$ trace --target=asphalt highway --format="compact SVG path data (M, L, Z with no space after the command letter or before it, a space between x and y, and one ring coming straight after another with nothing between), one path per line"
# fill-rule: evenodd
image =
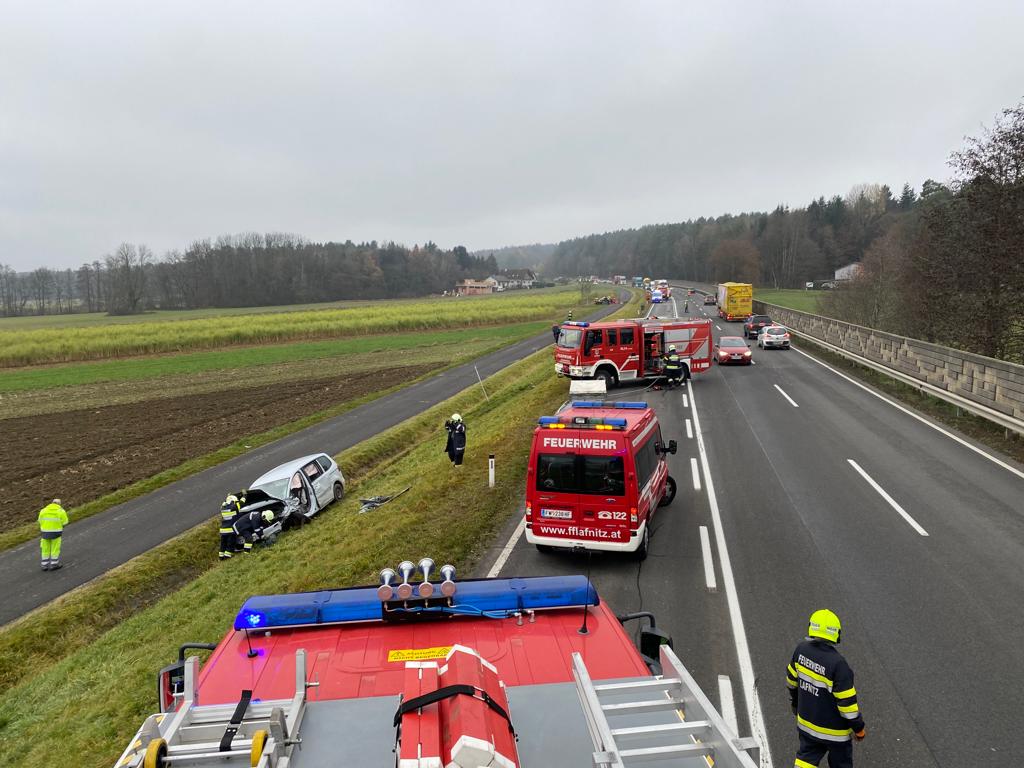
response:
M37 539L0 554L0 583L7 584L5 600L0 601L0 625L5 624L122 564L185 531L216 516L225 493L248 485L253 479L277 465L307 454L324 452L334 455L395 425L477 383L476 367L484 378L552 343L549 331L424 380L318 424L77 523L73 521L63 534L62 570L44 573L39 567L39 545ZM619 308L615 304L598 308L586 319L600 319ZM211 540L211 552L217 545Z
M658 412L665 438L679 440L679 452L668 460L680 490L675 501L655 516L650 558L641 564L619 555L540 554L514 532L491 568L505 574L590 573L601 595L619 613L650 609L673 636L681 658L716 705L734 697L739 735L768 735L762 765L792 766L797 738L784 681L784 669L813 609L831 607L845 625L840 649L852 664L869 738L854 747L858 766L1024 766L1024 745L1019 736L1019 691L1024 689L1024 605L1024 468L923 417L828 368L799 350L759 350L752 339L753 366L714 366L681 391L642 391L637 386L618 389L623 397L647 399ZM713 307L706 307L715 324L714 336L742 334L741 325L718 321ZM709 589L704 560L710 555L715 588ZM711 547L702 549L700 527L707 528ZM701 317L703 303L688 308ZM681 314L683 291L675 290ZM730 565L723 568L723 545Z

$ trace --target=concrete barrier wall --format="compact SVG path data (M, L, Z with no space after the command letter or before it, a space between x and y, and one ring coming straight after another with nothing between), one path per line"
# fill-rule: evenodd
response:
M1017 424L1003 424L1020 432L1024 423L1024 365L1010 363L910 338L892 334L790 309L755 301L754 312L771 316L774 321L891 370L1007 417Z

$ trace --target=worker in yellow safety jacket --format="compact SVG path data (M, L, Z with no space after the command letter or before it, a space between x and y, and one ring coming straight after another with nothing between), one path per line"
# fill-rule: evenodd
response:
M220 524L219 528L220 542L219 559L224 560L231 558L237 543L237 535L233 526L244 504L244 492L240 499L236 494L229 494L220 508Z
M62 532L64 527L70 521L66 512L62 507L60 498L56 498L39 512L38 521L40 527L41 561L41 567L44 571L61 569L60 561Z

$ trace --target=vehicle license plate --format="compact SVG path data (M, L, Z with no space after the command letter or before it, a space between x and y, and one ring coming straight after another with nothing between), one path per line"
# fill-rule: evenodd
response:
M572 519L572 513L570 510L548 509L541 508L540 512L541 518L558 519Z

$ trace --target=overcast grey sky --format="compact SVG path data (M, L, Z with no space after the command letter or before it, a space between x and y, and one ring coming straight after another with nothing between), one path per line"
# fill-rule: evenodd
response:
M947 177L946 156L1000 111L1024 98L1024 2L539 2L338 2L0 2L0 262L16 267L75 266L108 253L123 240L148 243L158 254L198 238L251 230L296 232L312 239L426 241L477 248L560 239L610 229L807 202L814 196L847 192L857 182L919 183Z

